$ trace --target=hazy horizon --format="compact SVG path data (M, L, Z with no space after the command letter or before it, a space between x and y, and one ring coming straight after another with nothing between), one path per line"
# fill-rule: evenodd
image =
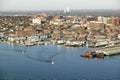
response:
M120 1L118 0L88 0L90 1L86 0L70 0L72 1L64 0L43 0L45 1L41 0L1 0L0 3L0 11L14 11L29 10L63 10L67 8L69 8L71 10L90 10L94 9L92 10L97 9L120 9Z

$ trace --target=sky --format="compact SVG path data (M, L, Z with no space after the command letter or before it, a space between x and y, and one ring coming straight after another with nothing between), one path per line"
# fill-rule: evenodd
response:
M76 9L74 10L80 9L84 9L82 10L87 9L120 9L120 0L0 0L0 11L3 10L63 10L68 7L70 8L68 9Z

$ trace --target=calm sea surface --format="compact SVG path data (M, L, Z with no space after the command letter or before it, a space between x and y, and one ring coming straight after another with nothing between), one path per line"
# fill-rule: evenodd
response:
M105 59L86 59L79 56L88 50L90 50L93 48L88 48L84 47L80 48L75 48L62 46L52 45L44 45L28 47L18 46L17 45L11 46L7 44L3 43L0 43L0 80L120 80L120 55L109 57L103 58Z

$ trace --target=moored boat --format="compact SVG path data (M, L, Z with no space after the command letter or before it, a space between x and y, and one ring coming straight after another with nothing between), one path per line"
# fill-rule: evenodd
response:
M87 51L86 53L81 55L81 57L92 58L104 58L106 55L103 53L99 51Z

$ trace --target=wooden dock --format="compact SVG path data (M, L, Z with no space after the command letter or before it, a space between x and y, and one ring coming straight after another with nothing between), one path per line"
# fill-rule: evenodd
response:
M107 55L108 56L110 56L120 54L120 46L114 46L116 47L112 47L104 48L97 51L100 51Z
M104 58L106 56L111 56L120 54L120 45L118 46L113 46L105 48L99 48L101 49L87 51L87 52L81 55L81 57L87 57L90 58L88 57L92 58L90 57L95 58L95 57L98 58Z

